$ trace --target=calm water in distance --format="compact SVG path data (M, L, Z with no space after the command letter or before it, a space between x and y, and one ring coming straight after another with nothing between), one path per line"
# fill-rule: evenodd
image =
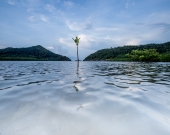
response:
M121 62L80 62L78 69L76 62L19 62L15 61L11 62L1 61L0 64L0 135L170 135L170 63L143 63Z

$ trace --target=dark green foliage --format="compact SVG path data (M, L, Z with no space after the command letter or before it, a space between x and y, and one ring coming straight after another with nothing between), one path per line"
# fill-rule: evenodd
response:
M68 57L57 54L54 53L44 48L40 45L36 45L38 46L34 46L26 48L11 48L11 47L3 49L0 49L0 60L37 60L38 62L38 60L42 61L40 60L51 61L71 61Z
M151 49L155 49L158 53L162 54L166 53L166 56L165 54L164 57L160 56L160 60L163 61L170 61L169 56L170 53L167 54L168 53L166 52L170 52L170 42L166 42L168 43L158 44L153 44L141 45L137 46L131 45L119 47L111 48L107 49L103 49L96 52L90 55L83 60L86 61L90 61L107 60L115 60L115 61L119 60L123 61L127 61L130 59L125 55L132 52L132 50L138 50ZM121 58L118 57L121 55Z
M170 52L165 53L161 54L160 59L162 62L170 62Z
M130 58L132 59L130 60L137 61L142 61L147 62L154 61L155 62L160 61L160 54L158 52L157 53L155 49L146 49L142 50L132 50L132 52L128 54L125 55Z
M108 59L111 61L131 61L131 58L130 58L125 55L120 55L122 54L119 55L112 59Z

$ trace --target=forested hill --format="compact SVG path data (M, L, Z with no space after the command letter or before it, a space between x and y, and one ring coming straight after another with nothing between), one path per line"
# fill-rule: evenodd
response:
M104 49L98 51L92 54L91 54L84 59L84 61L106 60L111 60L109 59L114 60L115 58L115 60L120 58L120 60L122 56L122 59L123 57L124 59L126 54L131 53L132 50L136 50L139 49L137 50L150 49L156 49L157 52L161 54L166 54L170 55L170 42L165 42L167 43L158 44L154 44L138 45L140 46L134 45L130 45L119 47Z
M0 49L0 60L38 60L42 61L40 60L49 61L71 61L68 57L57 54L54 53L46 49L40 45L36 45L38 46L34 46L26 48L15 48L9 47L4 49Z

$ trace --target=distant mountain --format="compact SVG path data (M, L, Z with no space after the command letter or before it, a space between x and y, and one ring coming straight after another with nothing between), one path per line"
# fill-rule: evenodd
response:
M46 49L40 45L36 45L38 46L34 46L26 48L15 48L9 47L4 49L0 49L0 60L31 60L40 61L38 60L43 61L71 61L68 57L57 54L54 53Z
M91 54L84 59L84 61L94 61L107 60L124 61L129 60L125 55L129 53L131 53L132 50L136 50L139 49L137 50L150 49L156 49L157 52L161 54L162 54L163 61L170 61L170 42L165 42L167 43L158 44L154 44L138 45L140 46L135 45L131 45L119 47L105 49L99 50L96 52L92 54Z

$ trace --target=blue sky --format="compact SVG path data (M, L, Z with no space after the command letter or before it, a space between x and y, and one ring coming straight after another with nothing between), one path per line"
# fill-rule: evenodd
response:
M77 36L81 37L79 47L79 56L82 60L90 54L100 49L128 45L137 45L151 43L162 43L170 41L170 0L67 0L0 0L0 48L13 47L27 47L36 45L40 45L56 53L70 57L72 60L76 59L76 46L72 39Z

